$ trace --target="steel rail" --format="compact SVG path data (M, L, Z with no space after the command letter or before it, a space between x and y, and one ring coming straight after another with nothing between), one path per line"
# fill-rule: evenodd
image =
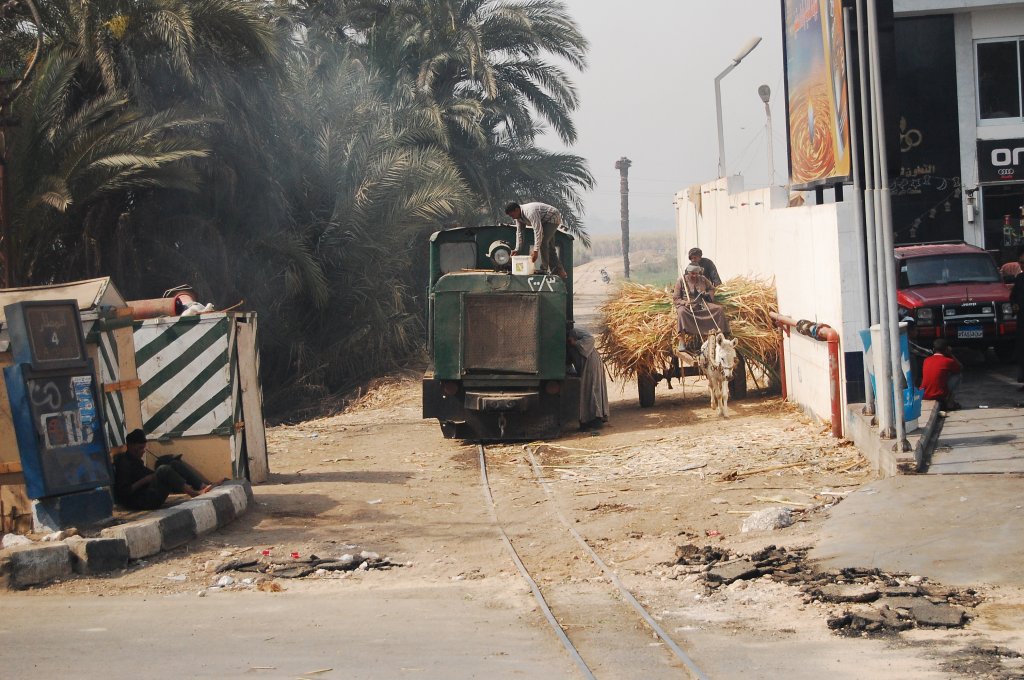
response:
M625 586L614 571L601 559L563 513L558 504L548 482L544 477L539 464L532 449L528 446L523 446L529 456L535 476L545 493L552 502L556 513L560 520L591 558L601 569L612 584L616 586L625 599L691 673L697 680L708 680L707 676L699 669L695 663L661 627Z
M498 529L507 548L522 577L526 580L545 617L569 654L585 677L589 680L596 680L595 676L554 616L538 586L529 573L504 529L498 520L495 504L490 489L483 444L478 444L479 465L483 490L493 522Z

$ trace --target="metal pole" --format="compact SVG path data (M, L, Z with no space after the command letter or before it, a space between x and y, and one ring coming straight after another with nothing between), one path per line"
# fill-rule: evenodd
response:
M769 169L769 186L773 186L775 182L775 172L773 152L773 146L772 125L771 112L769 103L765 101L765 106L767 121L767 149Z
M890 355L889 317L886 313L887 303L885 298L887 263L891 258L886 257L884 246L884 226L881 213L881 201L877 191L882 182L880 153L884 155L884 145L873 100L880 88L876 89L879 78L876 62L872 57L873 42L877 40L875 27L869 15L864 24L868 44L866 53L870 87L867 104L872 140L870 155L872 166L872 179L869 192L872 197L876 262L878 323L880 330L877 346L872 353L881 359L876 363L876 408L880 436L884 439L895 438L894 417L894 404Z
M721 80L738 65L734 62L717 76L714 81L715 91L716 112L718 143L719 162L718 163L718 177L726 177L725 147L724 138L721 93Z
M866 225L864 203L864 192L861 183L861 163L858 148L859 141L853 115L857 105L857 98L848 78L847 83L849 91L849 109L848 113L853 180L855 217L856 225L858 277L863 281L867 279L868 284L863 301L865 305L865 316L870 324L870 313L875 287L865 264L865 247ZM865 405L863 411L865 415L874 415L875 404L867 362L863 361L863 377L865 388ZM852 43L851 38L850 20L852 15L850 8L844 8L844 28L846 47L846 69L848 76L852 73L849 47ZM871 249L875 244L871 242Z
M888 319L889 351L894 407L895 450L909 451L904 418L903 397L907 384L903 367L897 297L897 275L894 257L894 234L886 143L884 106L882 78L877 30L878 24L876 0L870 0L868 7L868 18L874 40L869 43L870 58L874 63L876 78L873 82L874 90L874 106L878 133L875 140L879 161L881 183L879 187L880 212L882 221L883 250L886 256L880 263L885 274L885 288L882 294L885 306L880 309L880 314L886 314Z
M902 451L910 450L906 440L902 404L903 390L906 386L903 369L896 295L896 273L894 265L894 239L892 221L891 196L889 188L887 158L885 151L885 124L880 65L880 50L878 45L876 0L869 0L867 5L869 29L869 56L874 76L872 80L874 112L876 123L875 145L880 173L879 197L881 202L882 240L885 258L878 261L884 274L885 286L882 297L886 306L880 310L887 319L893 395L895 404L894 417L896 443L894 449Z
M857 24L860 28L858 32L858 57L861 121L863 136L862 145L865 168L864 172L865 194L865 209L869 297L869 320L872 325L879 322L878 303L876 233L874 195L870 190L874 187L873 175L867 165L873 162L873 143L871 118L869 106L870 98L869 90L870 78L870 69L866 51L865 21L863 11L863 0L856 0Z
M729 73L752 51L760 44L762 38L758 36L749 40L732 60L732 63L715 78L716 115L717 119L719 154L719 177L726 177L725 153L720 81Z

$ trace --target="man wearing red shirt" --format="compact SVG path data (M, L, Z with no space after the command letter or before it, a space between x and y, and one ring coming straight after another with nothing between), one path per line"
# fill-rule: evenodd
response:
M946 340L941 338L934 341L934 353L923 361L921 387L924 391L923 399L936 400L940 402L939 406L944 410L956 410L960 408L960 404L955 401L955 393L960 385L962 366L958 360L954 358Z

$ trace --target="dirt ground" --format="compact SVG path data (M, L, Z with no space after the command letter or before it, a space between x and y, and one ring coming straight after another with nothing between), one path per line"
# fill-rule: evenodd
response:
M498 517L530 570L583 643L606 652L608 668L618 662L602 635L633 635L651 645L650 632L625 615L609 618L603 604L615 598L599 592L606 580L575 545L554 514L561 511L669 633L694 656L711 677L864 678L1024 677L1020 658L993 652L959 653L970 646L1008 645L1023 652L1018 630L1000 630L997 607L991 603L978 608L975 621L964 629L918 629L888 636L838 637L826 623L842 606L813 602L798 588L764 577L709 591L698 575L675 567L678 545L716 546L746 555L770 544L788 548L810 547L833 505L875 478L852 444L831 438L828 429L775 397L732 402L728 421L711 412L703 385L693 377L671 391L659 386L655 408L639 409L635 385L610 385L611 419L601 431L568 433L557 441L488 447L487 461ZM90 594L228 596L235 591L254 591L267 576L214 571L223 561L262 556L283 560L373 552L400 566L385 570L315 573L302 579L273 579L283 591L329 595L475 582L497 606L521 606L531 598L497 536L483 493L476 446L442 438L437 422L421 420L418 375L384 380L344 414L268 430L271 480L255 488L256 506L228 528L104 578L76 578L28 592L36 596ZM750 513L770 507L790 508L796 522L784 530L742 533L742 522ZM531 466L532 451L555 498L547 499ZM576 279L599 281L593 274L610 263L594 261ZM661 677L660 672L639 667L635 675L617 673L607 677ZM1001 605L1020 608L1020 593L1002 593ZM679 677L679 667L665 663L665 677ZM234 583L216 587L225 574Z

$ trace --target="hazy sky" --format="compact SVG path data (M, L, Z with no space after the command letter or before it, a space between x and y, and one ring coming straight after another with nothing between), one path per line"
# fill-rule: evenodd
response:
M575 117L580 138L571 151L587 159L597 185L585 198L587 228L597 236L619 229L619 175L613 164L623 155L634 161L629 173L631 230L674 229L673 194L691 184L711 181L717 176L718 154L713 81L751 37L762 36L762 42L722 82L722 93L727 172L743 174L747 187L768 185L766 114L756 89L762 84L770 86L776 181L784 184L786 169L781 18L779 0L635 0L627 3L608 0L564 0L590 43L588 71L572 75L583 101ZM548 148L562 148L556 137L550 135L541 143Z

